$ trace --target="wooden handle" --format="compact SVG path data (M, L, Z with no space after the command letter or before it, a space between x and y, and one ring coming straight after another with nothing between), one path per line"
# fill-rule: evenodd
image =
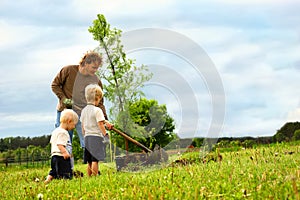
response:
M128 140L140 147L147 152L152 152L152 150L151 150L140 143L129 136L123 132L119 130L114 127L113 126L111 130L112 130L119 134Z

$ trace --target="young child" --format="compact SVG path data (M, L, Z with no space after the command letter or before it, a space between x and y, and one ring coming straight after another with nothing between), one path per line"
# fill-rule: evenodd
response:
M106 123L104 115L101 109L94 105L98 105L103 96L102 90L99 85L93 84L89 84L85 89L85 95L87 103L87 106L82 110L80 120L82 124L82 132L84 136L85 145L84 158L88 164L87 171L88 176L97 175L98 173L98 162L104 160L105 156L105 149L104 138L108 139L108 134L106 133L105 124Z
M74 128L78 121L78 116L72 109L66 109L62 111L60 119L60 126L53 131L50 139L51 147L51 169L44 183L48 183L54 178L72 179L71 159L70 161L71 153L71 146L70 137L68 131L74 129Z

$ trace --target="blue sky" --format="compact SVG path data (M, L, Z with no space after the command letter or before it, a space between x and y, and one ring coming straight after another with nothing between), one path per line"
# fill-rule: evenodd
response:
M51 81L63 65L77 64L84 53L98 46L87 29L99 13L103 13L111 26L120 29L125 33L138 29L148 28L169 30L182 35L199 45L211 60L222 82L225 112L220 124L212 124L212 114L214 107L212 101L213 92L204 74L192 72L192 66L178 55L156 50L146 50L130 53L129 56L136 59L137 64L148 64L156 75L156 84L148 84L145 89L147 97L156 99L167 106L171 116L176 120L176 124L181 136L206 136L211 125L221 127L221 131L216 135L229 137L240 136L259 136L272 135L287 122L300 120L299 78L300 66L300 15L298 11L300 2L295 0L267 0L263 1L253 0L234 1L232 0L192 1L166 0L125 1L71 0L67 1L49 0L23 0L16 2L5 0L0 0L0 56L1 60L0 75L0 137L19 136L38 136L51 133L54 127L56 99L50 88ZM159 84L161 80L170 80L179 75L188 86L176 85L179 90L172 90L172 86ZM160 74L159 70L155 72L157 65L163 66L170 71L174 71L174 77L169 73ZM194 98L197 105L186 105L184 98L190 99L190 94ZM190 120L196 124L196 133L190 132ZM187 89L191 89L188 94Z

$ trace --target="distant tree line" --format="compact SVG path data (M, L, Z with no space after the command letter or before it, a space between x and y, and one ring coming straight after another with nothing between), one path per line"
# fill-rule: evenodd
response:
M284 125L284 126L279 129L273 137L274 141L279 142L287 142L291 141L300 140L300 122L289 122Z
M41 157L46 158L47 156L50 157L50 135L46 135L38 137L16 137L0 138L0 154L1 160L6 159L12 159L16 161L27 159L30 155L30 160L34 159L40 160ZM217 141L214 145L216 147L241 147L250 148L262 144L269 144L279 142L288 142L298 140L300 140L300 122L288 122L278 130L275 135L268 137L228 137L218 138ZM209 138L184 138L174 137L171 143L166 146L162 145L166 150L171 149L193 147L203 147L205 142L209 140ZM82 159L82 150L79 143L79 140L75 131L75 136L73 139L73 152L75 160Z
M31 145L34 146L38 146L42 148L45 148L49 143L50 139L50 135L43 135L45 136L31 137L23 137L17 136L19 137L13 137L1 138L0 141L0 152L3 152L9 150L15 150L19 148L26 148Z
M278 142L287 142L291 141L300 140L300 122L288 122L278 130L275 135L268 137L226 137L218 138L218 143L223 142L223 143L235 141L239 141L242 145L242 143L248 144L246 143L253 144L268 144ZM15 150L19 148L25 148L30 145L37 146L44 148L49 144L50 139L50 135L43 135L45 136L33 137L34 138L28 137L9 137L0 139L0 153L8 150ZM202 145L205 138L199 138L189 139L191 138L181 139L178 137L172 146L170 144L170 148L176 148L176 145L182 148L192 145L196 147L200 147Z

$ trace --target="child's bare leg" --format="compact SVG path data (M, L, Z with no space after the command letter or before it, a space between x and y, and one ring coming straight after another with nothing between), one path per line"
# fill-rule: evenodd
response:
M88 163L87 172L88 176L91 176L92 174L92 163Z
M92 175L96 176L97 174L98 176L98 162L92 162Z

